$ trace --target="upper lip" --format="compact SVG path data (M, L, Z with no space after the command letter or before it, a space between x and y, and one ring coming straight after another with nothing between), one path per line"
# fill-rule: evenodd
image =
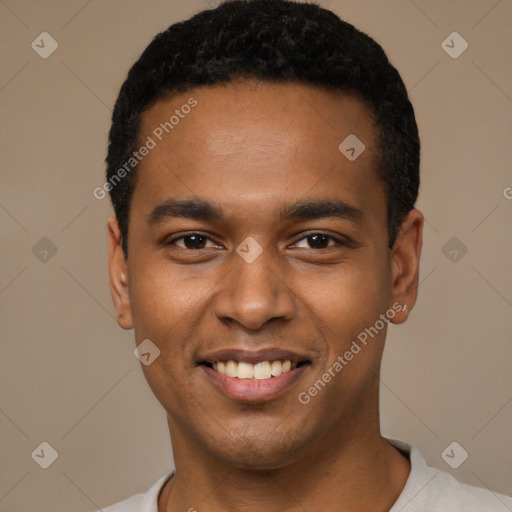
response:
M235 360L255 364L259 362L266 361L289 360L294 363L309 361L307 356L289 350L274 348L263 348L256 350L251 350L241 347L237 348L219 349L205 354L199 358L199 363L204 362L213 363L219 361Z

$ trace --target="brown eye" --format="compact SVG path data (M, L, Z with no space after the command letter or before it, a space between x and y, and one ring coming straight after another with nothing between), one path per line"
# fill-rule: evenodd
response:
M315 233L307 236L298 241L296 245L302 248L323 249L334 246L346 245L339 240L329 235L321 233ZM308 245L298 245L304 243Z
M212 241L204 235L197 233L193 234L185 235L174 239L169 242L169 245L176 245L184 249L194 250L198 250L206 248L207 241ZM182 244L177 243L178 241L182 241Z

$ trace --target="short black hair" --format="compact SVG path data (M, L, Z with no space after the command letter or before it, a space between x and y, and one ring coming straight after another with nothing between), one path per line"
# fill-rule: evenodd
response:
M289 0L231 0L220 4L217 8L202 11L185 21L174 24L156 36L131 68L122 86L113 111L107 158L107 180L113 185L109 191L121 232L124 254L128 256L127 240L130 202L136 182L136 167L121 180L112 181L115 174L132 156L137 146L142 114L159 100L174 92L186 92L197 86L206 86L248 78L266 82L310 85L354 95L368 106L378 131L379 161L378 172L386 190L389 248L393 245L405 215L413 208L417 199L419 186L420 143L414 112L402 79L378 43L332 12L312 3L300 3Z

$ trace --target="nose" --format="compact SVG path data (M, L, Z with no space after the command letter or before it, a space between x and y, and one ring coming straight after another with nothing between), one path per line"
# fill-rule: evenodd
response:
M274 319L289 320L293 318L296 312L295 297L279 270L279 265L275 258L271 258L268 251L264 251L255 261L249 263L236 253L231 256L233 260L230 264L230 271L222 282L224 286L214 299L214 313L223 322L235 321L249 330L258 330L268 321Z

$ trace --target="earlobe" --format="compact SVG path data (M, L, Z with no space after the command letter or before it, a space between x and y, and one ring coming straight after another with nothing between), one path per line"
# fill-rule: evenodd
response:
M407 215L402 223L400 231L392 248L391 261L392 285L392 294L393 302L402 306L391 322L397 324L405 322L416 301L417 297L419 281L419 264L422 246L422 239L424 218L422 213L418 209L413 209Z
M110 288L116 311L117 321L120 326L124 329L132 329L133 325L131 312L129 295L127 265L122 246L122 239L117 220L115 217L111 217L108 221L109 253L109 272Z

